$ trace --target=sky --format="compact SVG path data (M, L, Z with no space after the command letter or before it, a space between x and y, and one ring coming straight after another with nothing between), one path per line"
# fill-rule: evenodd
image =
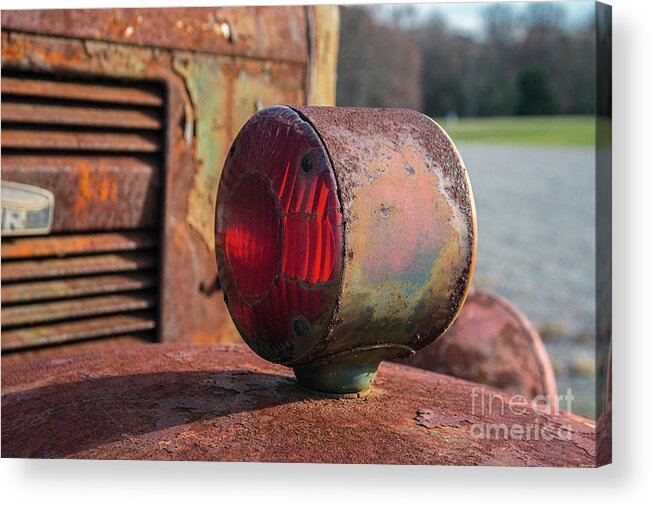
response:
M488 2L466 3L442 3L414 3L413 5L426 16L435 13L443 17L451 30L472 36L481 36L482 28L482 12L492 3ZM584 25L595 12L594 2L589 0L554 2L562 6L565 10L568 27ZM530 2L509 2L505 4L510 6L515 13L522 13Z

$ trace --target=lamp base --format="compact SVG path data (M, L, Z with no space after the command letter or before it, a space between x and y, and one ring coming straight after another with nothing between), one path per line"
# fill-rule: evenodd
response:
M378 362L356 364L346 361L344 362L336 362L319 365L312 365L294 369L295 376L300 386L318 395L329 397L359 397L368 394L372 382L379 366Z

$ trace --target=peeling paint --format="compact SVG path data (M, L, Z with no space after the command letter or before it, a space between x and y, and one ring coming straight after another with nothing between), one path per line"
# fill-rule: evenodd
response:
M303 81L302 68L293 64L250 61L227 57L216 58L182 52L176 52L173 59L173 69L183 77L192 102L195 128L194 150L195 172L193 184L187 197L188 207L187 223L199 234L210 251L214 251L214 212L218 184L226 154L236 134L249 117L264 105L283 103L297 104L305 101L304 89L295 85Z

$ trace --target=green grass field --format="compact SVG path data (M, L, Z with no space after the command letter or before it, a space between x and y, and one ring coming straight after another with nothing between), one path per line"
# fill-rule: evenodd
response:
M436 119L446 130L455 142L469 142L499 144L536 145L579 146L595 146L595 120L593 116L544 116L542 117L499 117L477 118L460 118L455 122L447 122L443 119Z

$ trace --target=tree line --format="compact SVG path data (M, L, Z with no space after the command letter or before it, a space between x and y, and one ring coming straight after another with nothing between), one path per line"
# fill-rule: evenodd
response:
M483 10L481 35L463 35L450 30L443 18L433 15L422 19L422 12L412 6L386 7L383 12L379 6L345 7L341 8L341 33L338 69L337 104L377 107L405 107L419 110L436 117L451 115L466 116L542 115L557 114L593 114L595 110L596 39L594 23L566 28L564 9L553 3L531 3L523 13L517 14L506 4L494 4Z

